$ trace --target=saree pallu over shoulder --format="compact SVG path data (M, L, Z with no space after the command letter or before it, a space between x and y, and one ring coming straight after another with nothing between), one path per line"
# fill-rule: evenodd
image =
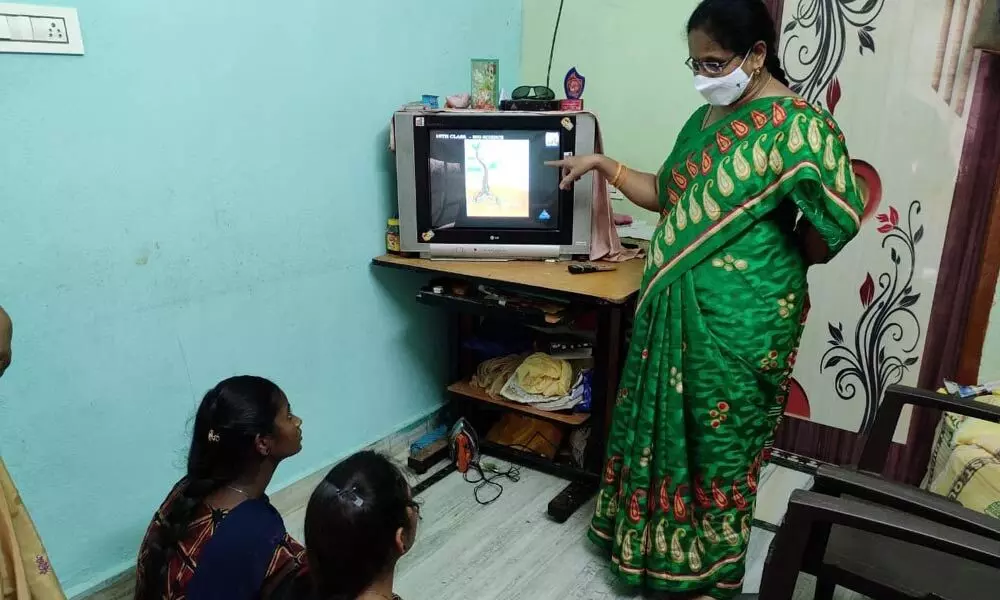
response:
M648 296L668 287L680 274L698 264L776 209L785 198L792 201L823 237L834 255L858 232L863 207L842 132L828 113L797 98L765 98L747 104L727 119L700 132L704 110L696 113L682 131L677 145L660 172L657 183L660 192L661 220L651 242L640 297L640 306Z
M65 595L53 571L45 550L33 523L4 464L0 458L0 600L65 600Z

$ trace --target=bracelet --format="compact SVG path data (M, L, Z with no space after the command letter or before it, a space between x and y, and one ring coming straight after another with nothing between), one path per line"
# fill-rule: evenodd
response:
M628 179L628 175L629 171L628 167L625 167L622 171L622 176L620 180L615 185L615 189L621 190L623 186Z
M623 175L627 170L623 163L618 163L618 167L615 174L610 183L611 183L612 187L619 188L619 184L621 183Z
M617 188L618 184L620 180L625 167L622 163L618 163L618 166L615 175L610 182L612 186Z

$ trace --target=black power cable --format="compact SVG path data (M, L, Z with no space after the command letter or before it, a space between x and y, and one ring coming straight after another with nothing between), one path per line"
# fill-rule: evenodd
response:
M489 505L498 499L502 494L504 489L502 484L497 481L503 479L508 479L513 482L519 481L520 477L520 468L513 465L509 465L508 469L504 471L494 468L489 469L490 475L486 472L478 461L470 464L470 470L465 472L462 476L467 483L477 484L474 490L474 496L477 502L481 505ZM483 490L488 487L495 490L496 494L484 501L480 495ZM472 472L478 473L479 478L475 479L469 478Z
M501 470L488 461L485 469L479 461L471 462L469 470L462 475L467 483L477 484L474 490L474 496L477 502L482 505L488 505L494 502L502 495L504 488L498 480L507 479L512 482L518 482L520 478L520 468L509 462L507 470ZM558 450L558 446L542 434L536 432L526 445L520 444L511 445L510 448L544 456L545 455L529 447L539 438L553 448L554 452ZM495 495L486 500L481 497L481 492L488 487L496 491ZM477 473L479 478L470 478L470 473Z
M565 0L560 0L557 17L552 37L550 49L550 53L547 72L546 85L547 88L551 89L550 83L554 51L562 15L564 3Z

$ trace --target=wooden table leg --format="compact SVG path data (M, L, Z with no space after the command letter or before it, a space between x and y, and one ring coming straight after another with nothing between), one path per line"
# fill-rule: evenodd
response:
M595 368L592 381L592 396L591 439L588 445L585 465L588 471L600 473L603 469L607 439L622 369L623 345L622 327L624 306L604 306L599 310L595 358Z

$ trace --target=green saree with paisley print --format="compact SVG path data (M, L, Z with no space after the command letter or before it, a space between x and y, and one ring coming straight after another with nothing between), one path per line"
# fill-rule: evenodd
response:
M630 346L614 410L606 463L589 536L611 554L613 570L627 583L668 592L704 594L724 600L740 594L760 471L769 458L775 429L783 413L786 390L807 311L807 265L795 232L798 217L809 221L834 255L858 232L863 206L840 130L828 113L797 98L762 98L748 103L720 122L704 127L707 106L696 112L682 130L657 179L662 217L650 245Z

